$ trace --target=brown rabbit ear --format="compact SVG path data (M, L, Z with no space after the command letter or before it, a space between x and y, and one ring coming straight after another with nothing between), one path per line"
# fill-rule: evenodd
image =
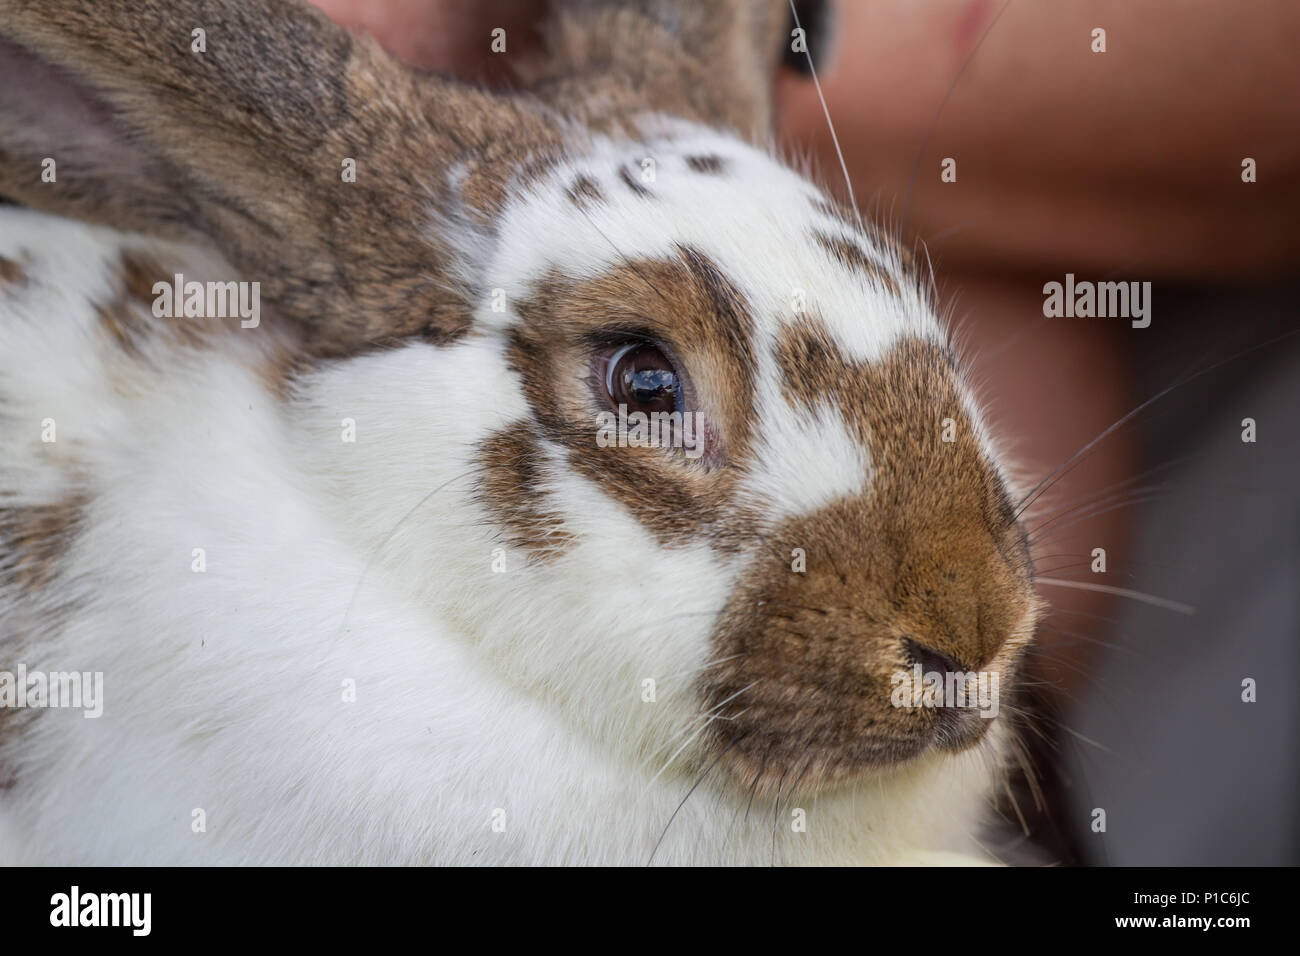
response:
M523 104L409 70L303 4L258 0L0 0L0 194L40 209L130 230L212 240L245 279L262 281L262 298L305 325L314 352L339 355L371 342L424 332L436 337L453 336L468 323L467 309L451 291L446 274L449 252L431 226L436 215L455 215L450 184L454 170L462 181L488 158L508 148L514 156L549 149L552 133ZM477 203L491 205L491 188L479 185Z
M548 54L523 73L533 91L566 112L578 115L596 129L612 127L632 116L652 111L728 128L754 143L767 144L772 124L772 88L775 72L791 39L787 28L792 14L787 0L552 0L553 14L544 28Z

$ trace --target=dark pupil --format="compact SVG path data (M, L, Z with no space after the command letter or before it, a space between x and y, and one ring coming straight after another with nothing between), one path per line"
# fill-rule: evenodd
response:
M618 404L626 404L630 410L671 412L676 409L680 388L679 378L665 356L657 349L650 346L642 346L625 351L618 359L612 376L613 398Z

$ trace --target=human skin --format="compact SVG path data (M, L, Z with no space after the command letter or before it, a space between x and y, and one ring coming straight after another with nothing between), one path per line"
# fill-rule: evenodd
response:
M811 49L859 206L922 245L934 264L941 302L958 325L958 337L996 432L1031 485L1146 397L1129 392L1126 336L1143 334L1122 321L1042 319L1042 285L1071 271L1081 278L1151 280L1254 277L1292 270L1300 259L1300 232L1292 224L1300 202L1300 137L1295 136L1300 89L1293 38L1300 32L1300 5L1283 0L1155 0L1138 6L1127 0L842 0L837 6L833 50ZM315 0L333 19L375 38L411 64L490 83L509 83L512 59L535 50L538 0ZM839 162L814 84L785 72L776 80L779 140L794 153L810 153L829 189L845 196ZM1093 547L1106 547L1111 567L1124 568L1130 515L1122 509L1079 524L1037 550L1039 568L1063 578L1092 578L1086 565ZM1126 434L1117 434L1061 480L1029 522L1133 475L1135 450ZM1043 587L1055 609L1047 626L1098 635L1096 616L1108 614L1108 600L1094 594ZM1044 676L1071 691L1082 687L1090 644L1043 632ZM490 34L496 26L507 30L508 53L490 53ZM1256 159L1259 183L1241 182L1244 157ZM956 159L957 182L941 182L940 161ZM1095 27L1106 29L1106 53L1092 52Z
M993 268L1072 265L1078 273L1120 269L1151 278L1169 275L1230 276L1276 274L1300 260L1300 231L1292 225L1300 200L1300 76L1295 53L1300 7L1285 0L1154 0L1139 5L1123 0L1034 2L1030 0L877 0L840 3L839 48L821 79L854 178L880 197L905 197L923 143L909 223L948 263ZM834 156L815 90L791 77L782 81L784 134L794 142L814 142L819 155ZM941 183L938 164L944 156L957 159L957 183ZM1242 159L1256 159L1260 189L1241 182ZM1105 28L1107 52L1093 53L1091 31Z

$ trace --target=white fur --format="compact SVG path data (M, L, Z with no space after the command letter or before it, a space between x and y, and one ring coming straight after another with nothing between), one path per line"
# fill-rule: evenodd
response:
M505 333L517 315L481 309L475 332L448 348L419 344L327 364L299 377L287 402L270 393L255 369L279 345L269 329L229 331L218 348L163 347L145 363L125 358L98 330L92 307L109 295L118 250L144 240L0 206L0 255L27 261L28 284L0 291L0 491L21 506L53 501L80 485L93 496L45 606L34 611L11 583L0 583L0 670L16 647L28 668L104 671L104 717L56 710L36 714L3 756L16 770L16 785L0 794L0 860L48 863L646 863L738 863L865 863L951 861L927 852L976 852L971 835L997 767L999 728L978 751L924 758L809 801L806 834L791 831L792 807L745 800L710 777L677 809L708 763L692 740L705 721L691 686L708 659L708 633L746 559L725 558L703 545L666 549L602 489L574 473L552 447L539 499L576 539L556 560L540 564L511 549L477 494L474 458L489 434L530 424L520 385L505 363ZM781 400L770 352L796 286L803 289L850 356L876 358L901 334L941 336L919 292L894 296L828 261L805 237L811 224L841 229L811 209L812 187L761 153L714 133L665 124L664 137L645 145L604 143L510 206L475 281L515 299L548 268L593 275L623 256L662 255L683 241L711 255L754 306L760 332L763 456L746 492L777 520L863 489L871 464L833 408L811 417ZM620 164L656 156L655 201L638 200L614 180ZM577 171L596 176L611 202L581 214L562 194ZM158 254L189 256L187 272L232 278L220 259L153 246ZM703 152L728 159L726 176L689 172L682 157ZM40 421L57 419L58 443L40 443ZM206 550L207 572L192 572L192 549ZM355 420L356 443L342 441L342 420ZM194 811L206 813L206 832L192 832ZM645 680L655 681L655 703L642 701ZM356 702L343 701L347 680L356 681Z

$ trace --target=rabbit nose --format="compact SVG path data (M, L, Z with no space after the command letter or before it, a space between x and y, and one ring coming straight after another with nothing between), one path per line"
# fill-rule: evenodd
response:
M920 664L924 673L936 672L941 674L962 672L961 668L954 659L939 651L921 644L910 638L906 638L904 643L914 663Z

